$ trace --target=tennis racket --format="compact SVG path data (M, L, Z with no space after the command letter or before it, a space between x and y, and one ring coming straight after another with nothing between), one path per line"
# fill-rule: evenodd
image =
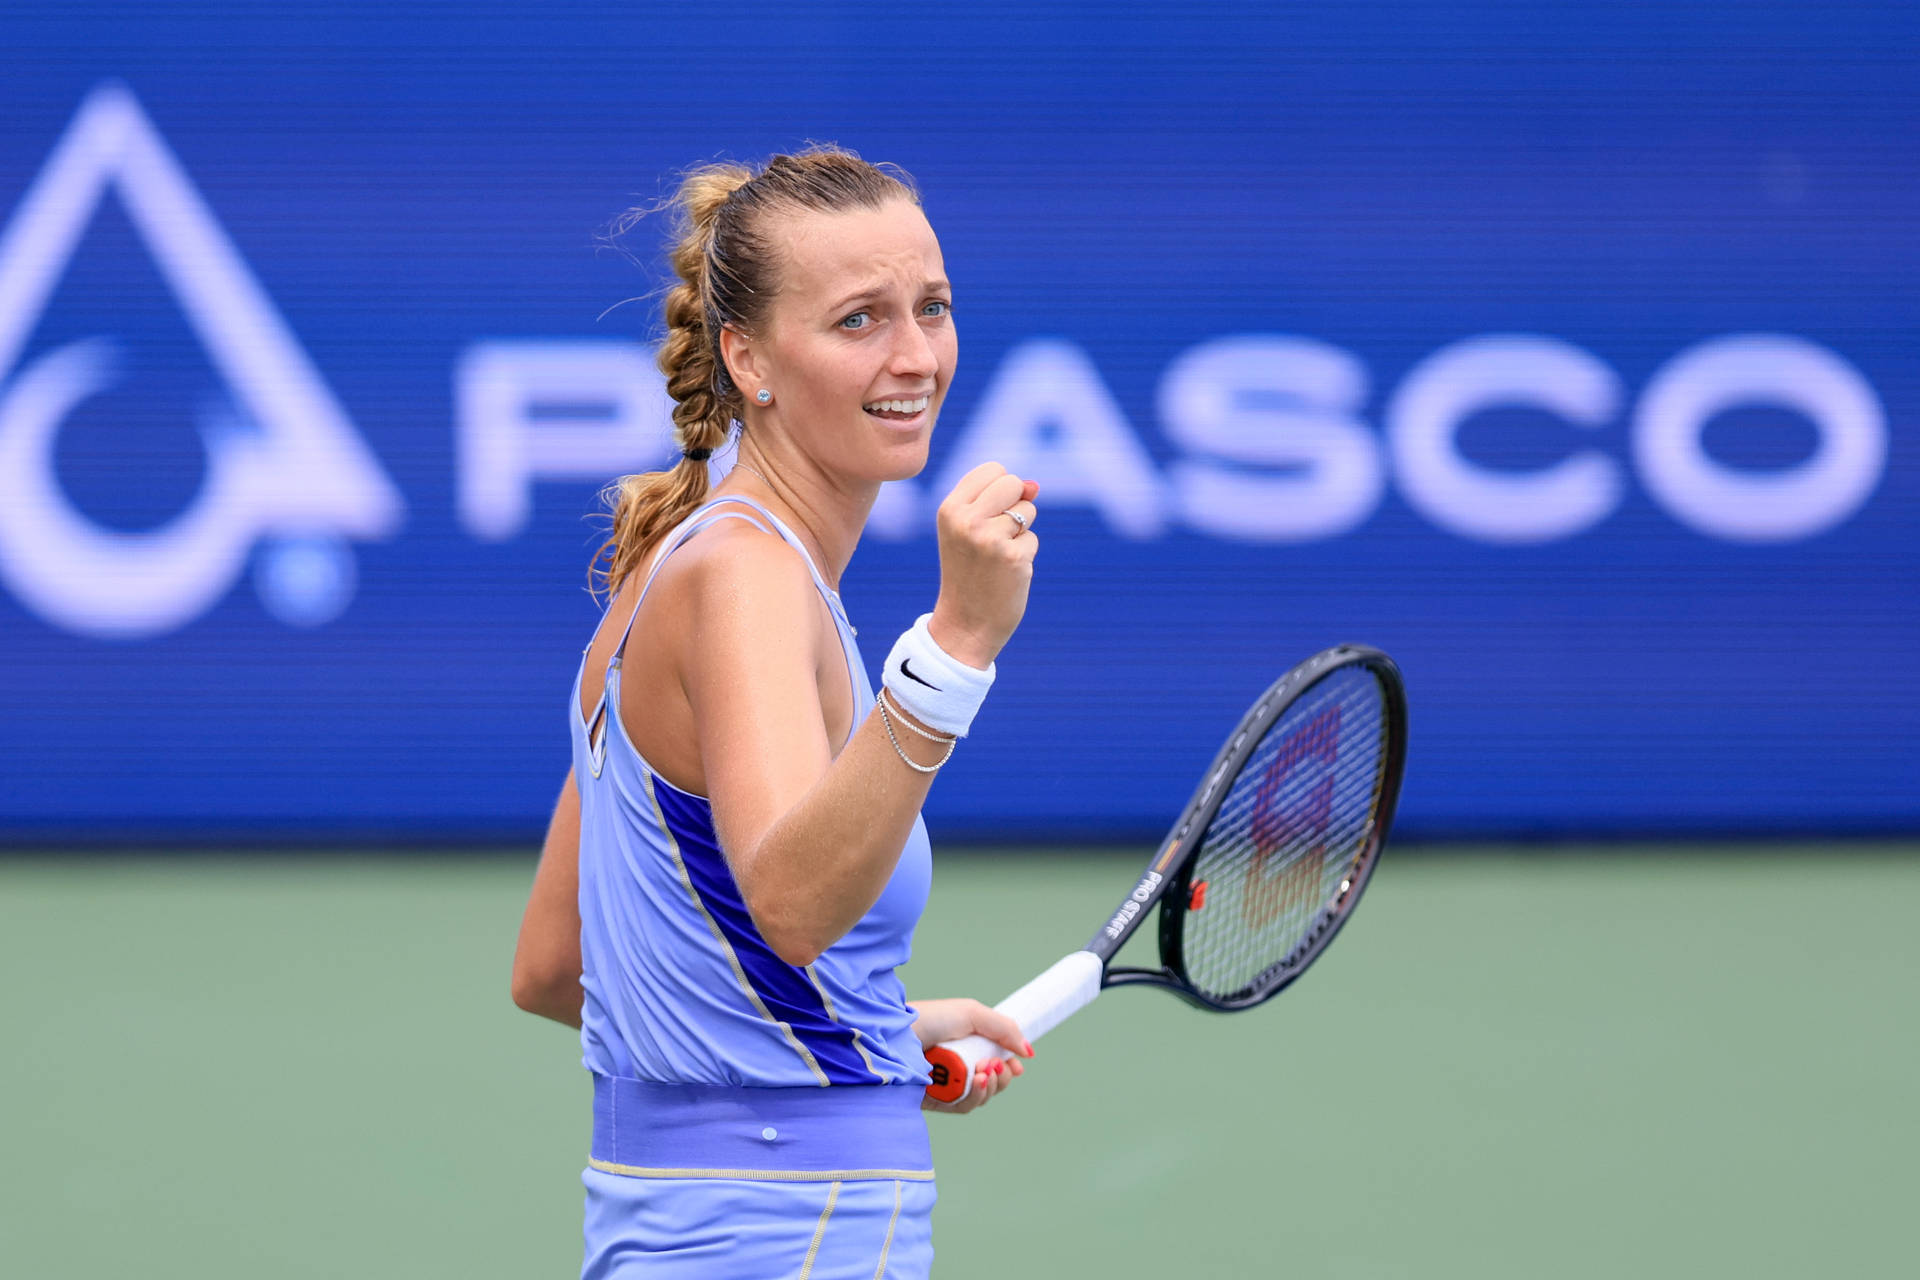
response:
M1268 688L1231 734L1140 879L1085 947L1068 955L998 1005L1033 1042L1089 1003L1106 987L1129 985L1163 986L1202 1008L1235 1012L1263 1003L1295 981L1327 947L1356 906L1376 864L1392 820L1404 763L1407 715L1402 681L1394 662L1377 649L1351 645L1329 649L1299 664ZM965 1099L979 1063L1010 1052L977 1034L929 1048L930 1096L941 1103ZM1160 968L1116 967L1110 962L1158 904Z

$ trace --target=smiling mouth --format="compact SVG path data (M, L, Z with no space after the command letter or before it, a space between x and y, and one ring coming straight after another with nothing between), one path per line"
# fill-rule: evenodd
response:
M930 404L930 395L911 399L884 399L863 405L863 410L868 414L891 422L909 422L920 416Z

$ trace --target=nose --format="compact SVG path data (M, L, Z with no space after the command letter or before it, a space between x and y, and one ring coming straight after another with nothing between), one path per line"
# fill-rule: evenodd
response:
M938 356L926 333L918 323L893 326L897 336L893 345L888 367L889 373L897 377L931 380L938 371Z

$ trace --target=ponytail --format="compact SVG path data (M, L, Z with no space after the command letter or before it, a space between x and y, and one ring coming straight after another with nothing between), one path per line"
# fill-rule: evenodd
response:
M655 358L673 402L674 441L682 455L665 470L623 477L606 491L613 527L593 563L605 561L604 586L608 596L614 595L659 540L703 502L709 489L707 458L724 444L739 405L719 352L719 327L705 302L716 221L729 196L753 178L742 166L717 165L695 170L685 178L671 204L680 219L671 261L679 281L667 293L663 309L667 332Z

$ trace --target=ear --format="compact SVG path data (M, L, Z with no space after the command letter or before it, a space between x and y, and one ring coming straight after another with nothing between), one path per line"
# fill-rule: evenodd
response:
M751 400L753 390L766 383L763 355L751 337L729 325L722 328L720 335L720 350L728 375L746 400Z

